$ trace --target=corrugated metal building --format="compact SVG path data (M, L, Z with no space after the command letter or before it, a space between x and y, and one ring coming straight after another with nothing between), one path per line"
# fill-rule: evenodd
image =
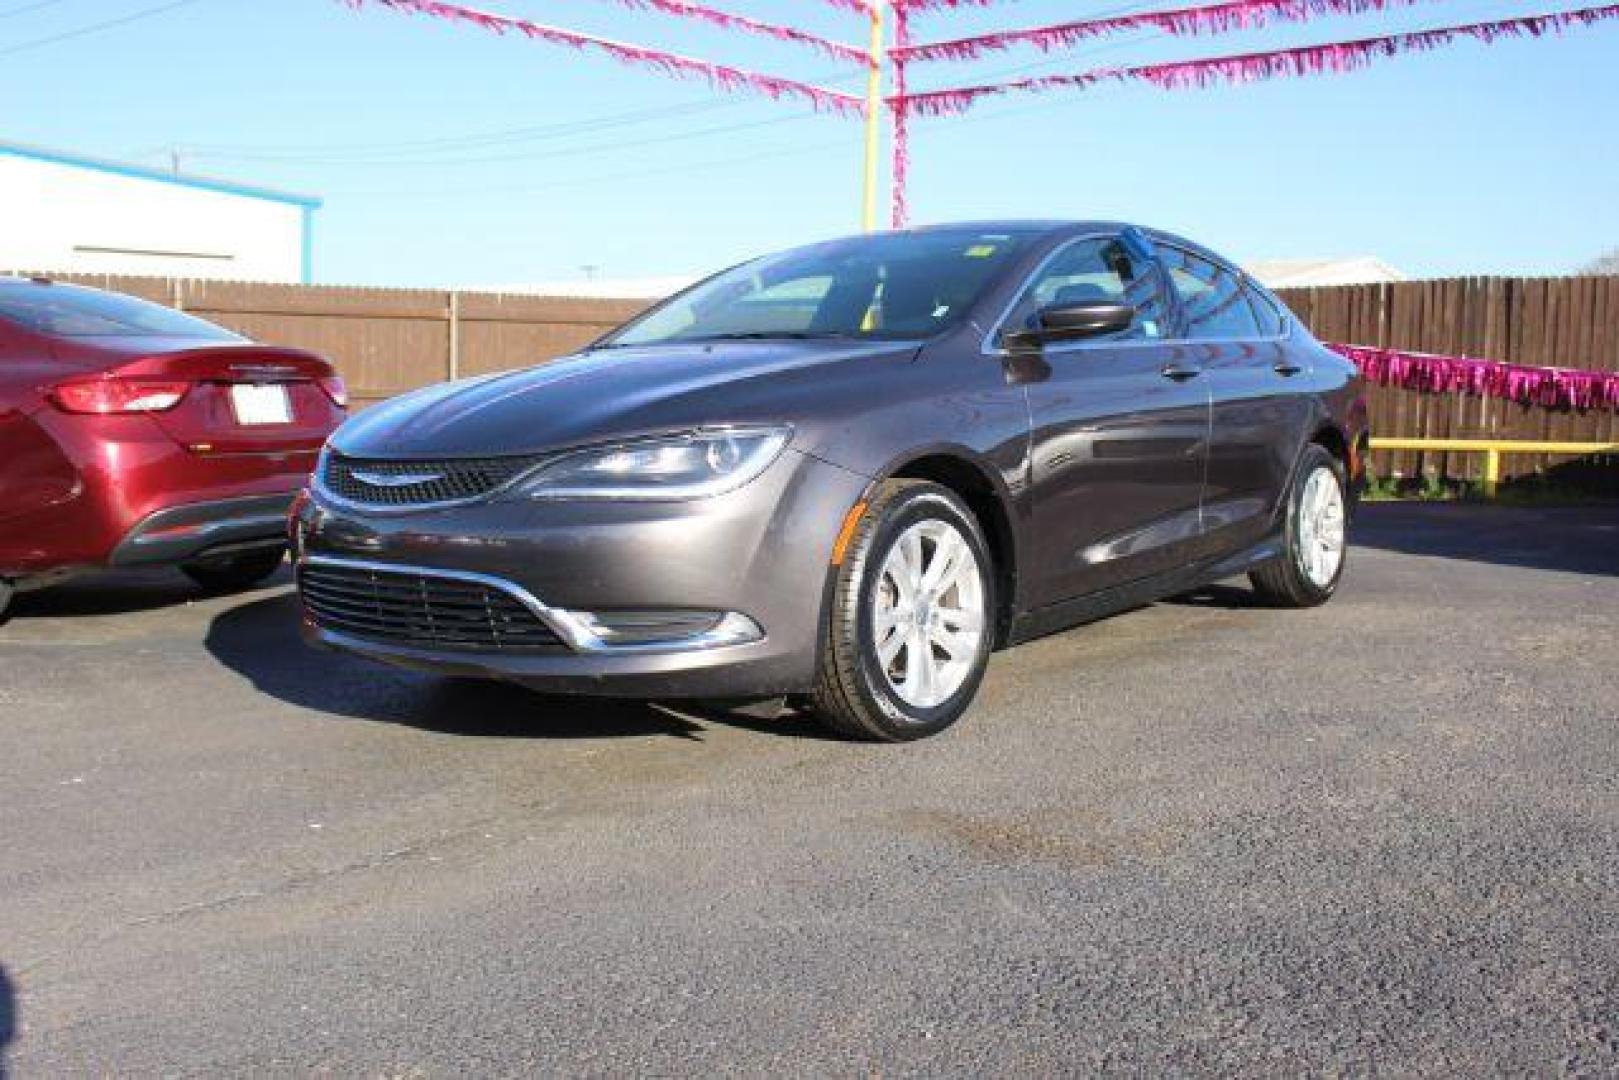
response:
M322 202L318 198L229 181L173 172L14 143L0 142L0 270L122 274L307 283L313 279L313 215Z

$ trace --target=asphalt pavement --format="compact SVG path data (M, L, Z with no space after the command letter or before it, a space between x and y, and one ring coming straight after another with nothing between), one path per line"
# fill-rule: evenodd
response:
M1367 507L1340 596L1306 613L1257 608L1238 582L999 653L974 711L945 737L900 747L837 742L797 717L755 718L670 706L547 698L506 686L426 678L304 648L286 578L239 597L209 598L165 572L82 581L24 597L0 637L0 1054L19 1078L82 1074L757 1074L1350 1073L1619 1074L1619 508Z

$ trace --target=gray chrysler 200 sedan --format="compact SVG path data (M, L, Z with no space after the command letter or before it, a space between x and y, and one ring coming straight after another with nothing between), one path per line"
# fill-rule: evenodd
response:
M995 649L1243 572L1274 606L1315 606L1336 591L1368 433L1360 379L1349 364L1321 346L1276 298L1217 255L1173 235L1119 224L991 222L840 239L743 263L668 300L575 355L533 368L422 389L364 412L337 431L291 524L306 636L318 643L410 668L511 680L549 691L634 697L796 700L844 734L900 741L939 732L966 711Z

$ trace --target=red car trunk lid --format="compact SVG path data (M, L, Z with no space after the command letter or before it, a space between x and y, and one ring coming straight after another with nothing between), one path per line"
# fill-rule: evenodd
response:
M150 414L159 427L178 443L198 453L291 453L318 449L343 413L321 382L336 377L331 365L316 354L282 347L228 345L203 347L151 356L117 366L117 377L180 379L192 384L182 400L171 409Z

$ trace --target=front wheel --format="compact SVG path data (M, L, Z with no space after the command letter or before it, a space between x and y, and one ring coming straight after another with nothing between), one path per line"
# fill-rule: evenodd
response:
M1307 446L1290 491L1285 528L1285 550L1282 556L1249 575L1257 594L1268 603L1285 607L1312 607L1326 602L1335 593L1342 576L1347 550L1347 485L1343 464L1320 445Z
M180 570L209 592L230 592L244 589L257 584L275 572L284 561L285 549L277 547L246 552L232 556L200 560L182 565Z
M984 674L992 646L995 604L993 566L979 523L961 499L948 489L930 482L906 480L883 483L860 518L837 572L812 709L831 728L856 738L901 742L935 734L955 722L970 705Z

